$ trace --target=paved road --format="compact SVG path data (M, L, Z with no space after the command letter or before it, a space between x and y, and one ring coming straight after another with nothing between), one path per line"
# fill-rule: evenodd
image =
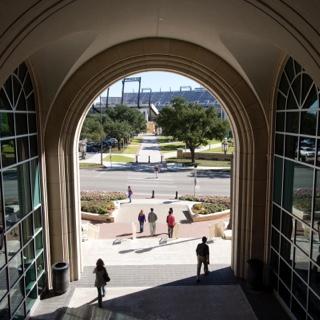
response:
M151 166L148 171L137 168L137 170L127 169L110 169L88 170L84 169L80 170L81 184L81 190L120 191L126 192L128 184L133 188L134 198L143 198L151 196L151 191L155 190L155 197L170 198L174 197L176 190L181 194L193 194L194 190L194 176L192 170L171 172L160 172L158 179L156 178ZM217 195L230 196L230 172L222 170L198 170L197 175L197 183L196 194L207 195Z

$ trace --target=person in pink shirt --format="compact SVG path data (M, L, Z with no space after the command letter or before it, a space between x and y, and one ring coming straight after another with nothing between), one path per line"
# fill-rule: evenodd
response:
M174 226L175 226L175 218L173 214L173 209L171 208L170 207L166 221L168 226L168 237L171 238L172 238Z

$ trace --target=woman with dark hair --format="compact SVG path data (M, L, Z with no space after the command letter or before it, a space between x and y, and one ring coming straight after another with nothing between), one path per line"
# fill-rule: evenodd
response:
M143 210L140 210L139 214L138 215L138 219L140 227L140 233L142 233L144 229L144 223L146 222L146 218L144 213Z
M107 271L104 265L104 263L102 259L98 259L96 263L96 267L93 272L94 273L96 274L95 283L96 288L97 286L98 294L98 302L100 309L102 306L102 297L106 296L105 295L105 286L108 281L110 281Z

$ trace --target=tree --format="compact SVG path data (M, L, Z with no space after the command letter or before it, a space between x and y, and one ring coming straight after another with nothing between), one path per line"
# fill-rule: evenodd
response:
M174 139L185 142L186 146L190 150L192 163L195 163L195 149L201 145L206 145L211 138L222 140L226 135L229 126L227 121L219 119L216 110L213 108L203 108L202 106L195 104L190 104L182 98L174 98L172 101L170 106L161 110L156 123L162 128L163 134L173 136Z
M138 134L146 129L146 121L142 113L141 113L136 109L123 105L117 105L116 107L107 109L107 115L111 120L116 121L123 122L123 121L127 122L130 127L130 135Z
M99 114L98 116L94 114L88 114L83 124L82 130L81 132L80 139L88 139L89 141L98 142L102 139L101 138L105 136L105 132L101 124L100 118Z
M146 121L143 115L137 110L123 105L119 105L113 108L108 108L105 113L102 114L102 127L101 122L100 114L88 114L84 122L82 129L80 138L83 139L87 138L88 140L97 142L107 137L105 136L116 138L118 141L118 147L120 150L122 141L127 144L131 137L146 129Z
M118 148L120 151L121 147L121 143L124 142L128 141L128 140L130 137L130 132L131 128L127 121L114 121L110 122L107 128L107 134L108 136L116 138L118 141Z

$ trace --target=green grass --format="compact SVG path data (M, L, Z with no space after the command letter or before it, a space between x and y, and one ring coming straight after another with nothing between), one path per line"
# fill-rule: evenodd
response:
M181 142L173 142L169 144L160 144L160 152L164 153L169 152L175 151L180 148L184 148L185 146L185 144Z
M213 140L208 140L208 144L216 144L220 143L221 145L221 141L220 140L212 139Z
M80 163L80 169L98 169L103 167L99 164L93 163Z
M140 149L140 145L142 141L142 138L138 137L134 137L136 138L133 138L130 144L124 148L120 150L119 151L117 146L116 146L112 148L111 152L114 154L123 154L121 153L128 154L136 154L138 153Z
M140 144L131 144L127 146L123 151L123 153L128 154L136 154L138 153L140 148Z
M198 153L223 153L222 148L220 147L216 147L218 148L213 148L206 150L204 150ZM227 153L228 154L230 154L234 152L234 147L229 147Z
M159 144L164 143L173 142L173 138L170 136L159 136L157 137L158 139L158 143L161 143Z
M142 140L144 140L140 137L134 137L131 142L133 144L138 144L142 143Z
M121 155L112 155L112 159L111 157L112 162L116 162L129 163L134 161L134 159L133 158ZM110 159L109 155L104 158L104 161L110 161Z
M230 162L228 161L218 161L208 160L198 159L197 158L196 163L198 166L215 167L230 167ZM189 159L181 159L173 158L169 158L165 160L168 163L180 163L185 165L186 166L193 166L193 165Z

